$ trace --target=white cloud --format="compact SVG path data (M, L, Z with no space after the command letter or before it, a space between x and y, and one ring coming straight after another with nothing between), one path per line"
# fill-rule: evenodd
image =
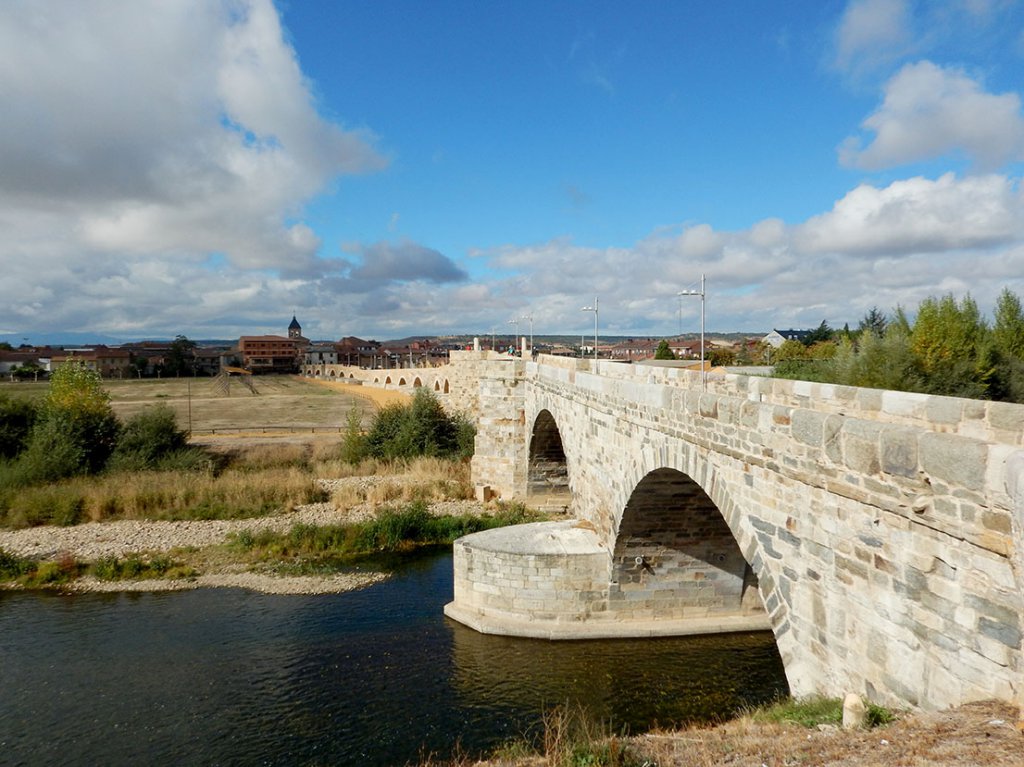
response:
M46 220L47 229L38 231L34 247L28 230L14 243L9 232L0 233L0 259L42 254L54 259L76 259L87 253L183 258L190 254L223 253L237 268L316 272L319 241L310 229L296 220L304 203L339 174L374 170L386 164L369 133L342 128L321 118L270 0L184 0L172 3L38 2L9 4L0 18L0 100L5 106L0 126L0 205L21 221Z
M906 0L853 0L846 8L836 29L835 44L835 65L841 70L856 75L864 74L887 65L906 53L912 42L911 16Z
M598 294L605 333L663 336L678 331L681 313L684 331L699 327L699 301L680 302L675 293L707 275L708 327L723 330L759 330L777 326L815 326L825 319L839 328L845 321L854 324L873 305L888 310L898 305L912 307L928 295L970 291L983 307L990 306L1004 285L1024 294L1024 205L1017 180L998 175L959 177L949 173L937 179L915 178L880 187L861 185L840 199L831 210L792 226L771 218L740 231L718 231L706 225L690 226L681 233L660 231L628 248L585 248L565 239L521 247L507 246L481 255L511 275L489 284L488 301L512 317L532 311L537 332L584 332L591 319L578 311Z
M837 253L848 255L896 255L921 252L937 252L966 249L985 249L1007 243L1022 235L1022 215L1024 211L1020 194L1006 177L994 175L958 179L950 172L935 181L919 177L895 182L881 189L866 184L859 186L837 202L831 211L814 217L795 229L792 241L801 252L810 254Z
M863 128L875 135L867 146L862 146L860 139L850 138L840 150L840 160L844 165L875 170L934 158L961 151L981 170L994 170L1009 162L1024 159L1024 117L1021 113L1021 99L1016 93L994 94L985 92L980 84L959 69L943 68L927 61L906 66L886 84L883 104L862 123Z

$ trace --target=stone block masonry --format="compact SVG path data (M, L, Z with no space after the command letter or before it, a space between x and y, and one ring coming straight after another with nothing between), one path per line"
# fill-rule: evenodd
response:
M476 361L480 427L473 467L475 482L504 498L525 498L529 487L530 441L539 418L550 419L562 445L573 516L589 525L597 551L561 563L532 559L533 575L549 584L487 581L517 567L515 552L491 552L477 541L457 549L455 614L461 610L500 617L509 625L555 625L567 636L585 636L592 626L655 624L678 627L685 616L760 615L774 633L794 695L854 693L880 703L940 708L988 697L1024 703L1022 533L1024 510L1024 406L727 375L710 375L704 391L697 372L543 357L536 362L516 362L513 374L489 360ZM693 504L698 489L711 505ZM473 591L476 581L497 591Z

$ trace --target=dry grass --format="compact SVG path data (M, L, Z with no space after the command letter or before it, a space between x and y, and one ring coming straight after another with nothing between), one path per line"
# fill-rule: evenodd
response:
M312 477L301 468L277 466L258 470L229 470L218 476L204 473L174 472L146 472L78 480L73 480L68 491L81 493L84 501L83 512L87 520L124 519L234 518L290 511L296 506L316 500L321 496Z
M391 404L396 403L407 404L411 399L409 394L395 390L391 390L357 384L334 381L326 381L314 379L309 379L310 383L351 396L359 397L372 403L376 409Z
M300 376L255 376L254 383L259 394L253 394L235 380L226 396L210 378L182 379L149 379L129 381L105 381L104 385L111 396L111 404L118 417L125 419L156 403L164 403L174 411L181 426L188 429L191 411L191 431L196 434L212 430L259 429L297 428L342 429L349 411L354 407L359 410L365 423L369 423L376 408L372 402L346 392L320 386Z
M990 767L1021 767L1024 763L1024 735L1016 728L1017 711L1007 704L988 702L968 705L945 712L903 716L892 724L866 731L810 730L791 724L757 723L747 716L714 728L641 736L634 741L643 757L662 767L718 767L742 765L829 765L833 767L933 767L937 765L974 765Z
M904 715L891 724L864 731L843 731L835 728L809 729L793 724L763 723L746 716L718 726L649 734L624 740L624 764L663 767L1020 767L1024 764L1024 734L1018 726L1018 711L1008 704L990 701L970 704L942 712ZM609 761L566 760L566 743L572 741L557 722L546 721L544 754L497 753L492 759L474 762L461 755L449 762L425 761L431 767L481 765L487 767L556 767L567 764L613 764ZM608 756L607 747L615 740L605 738L603 756Z
M379 505L417 501L436 502L451 500L465 500L473 497L469 464L432 458L418 458L408 462L388 462L371 459L365 461L354 467L348 467L352 473L346 476L367 478L367 482L343 483L333 491L331 499L336 508L347 510L363 505ZM328 476L344 476L339 473Z

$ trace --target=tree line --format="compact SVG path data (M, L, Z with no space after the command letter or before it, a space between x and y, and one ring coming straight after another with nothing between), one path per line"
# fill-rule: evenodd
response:
M919 305L913 322L900 306L889 315L873 306L854 329L832 330L825 321L804 341L787 341L773 353L774 377L832 383L853 386L1010 402L1024 403L1024 312L1019 298L1011 290L1004 289L997 300L992 323L986 320L969 294L958 301L951 293L939 298L929 297Z

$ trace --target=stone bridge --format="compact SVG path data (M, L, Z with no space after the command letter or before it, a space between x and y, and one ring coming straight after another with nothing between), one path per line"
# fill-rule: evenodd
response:
M472 471L478 494L565 511L564 520L466 536L455 545L455 597L446 614L481 631L541 637L648 636L763 628L773 631L793 695L859 693L878 703L940 708L987 697L1024 703L1022 653L1024 474L1024 406L712 373L706 379L688 370L541 356L532 362L479 352L454 352L445 374L459 395L449 401L477 414L479 431Z

